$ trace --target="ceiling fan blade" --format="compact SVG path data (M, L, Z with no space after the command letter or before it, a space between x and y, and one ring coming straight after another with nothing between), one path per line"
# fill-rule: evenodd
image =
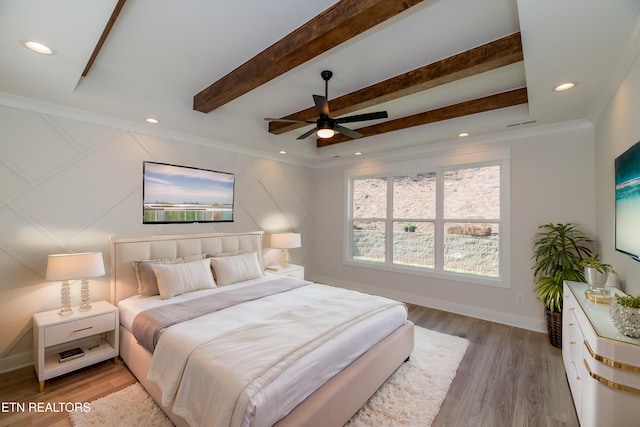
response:
M356 115L349 116L335 119L335 123L347 123L361 121L380 119L388 118L388 113L385 111L381 111L379 112L367 113Z
M336 124L336 131L352 139L357 139L362 137L363 135L358 132L355 131L340 125Z
M300 140L306 139L309 136L315 133L316 132L316 128L315 127L313 128L301 135L297 138L295 139Z
M315 104L316 110L319 116L329 116L329 108L327 100L327 98L323 96L317 95L313 95L314 102Z
M315 123L315 121L310 121L300 120L290 119L270 118L264 118L264 120L269 121L276 121L294 123Z

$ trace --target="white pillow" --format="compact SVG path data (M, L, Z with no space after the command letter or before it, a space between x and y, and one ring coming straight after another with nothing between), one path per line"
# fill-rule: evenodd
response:
M215 271L216 281L219 286L227 285L241 281L257 278L262 276L262 272L258 261L256 252L252 252L239 255L211 258L211 265Z
M152 264L152 268L156 276L159 292L162 299L167 299L184 293L202 289L215 288L216 285L210 270L208 258L196 261L176 264Z
M169 259L143 260L134 260L133 263L138 283L138 293L142 296L146 297L150 296L159 295L156 277L151 265L154 264L172 264L189 262L205 258L206 254L198 254L194 255L190 255L177 258Z

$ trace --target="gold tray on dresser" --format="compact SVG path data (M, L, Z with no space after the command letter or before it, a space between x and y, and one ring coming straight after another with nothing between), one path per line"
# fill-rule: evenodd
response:
M610 304L613 298L613 294L610 290L601 288L590 288L585 291L585 295L587 299L595 303L602 304Z

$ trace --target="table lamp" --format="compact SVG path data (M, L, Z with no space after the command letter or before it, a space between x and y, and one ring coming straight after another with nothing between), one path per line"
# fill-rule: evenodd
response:
M280 256L280 266L283 268L287 268L289 264L289 256L288 249L297 248L301 247L301 237L299 233L280 233L276 234L271 234L271 247L278 249L281 249Z
M90 253L60 254L53 254L48 256L46 280L51 281L62 281L61 294L61 299L62 307L58 314L63 315L67 315L72 314L69 284L69 280L74 280L81 279L81 303L77 310L83 311L87 311L91 309L89 302L89 281L86 279L105 275L102 252L92 252Z

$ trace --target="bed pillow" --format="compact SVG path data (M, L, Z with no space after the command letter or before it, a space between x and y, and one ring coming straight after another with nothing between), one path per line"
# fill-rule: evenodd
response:
M201 289L207 289L216 287L213 277L211 273L208 259L202 259L193 262L172 264L152 264L151 266L156 276L159 292L162 299L168 299L181 294Z
M246 280L257 278L262 276L262 272L258 261L256 251L244 254L232 256L216 257L210 258L211 265L215 273L217 286L223 286Z
M141 296L146 297L157 295L159 294L156 277L152 267L155 264L175 264L183 262L179 257L174 259L141 260L137 260L133 262L138 283L138 292Z
M235 256L248 253L252 253L255 252L249 249L242 249L244 250L240 250L224 252L211 254L206 254L207 259L208 258L215 258L224 257ZM218 282L215 271L213 268L213 264L211 264L211 268L214 279L215 280L217 284Z
M138 284L138 294L144 297L159 295L156 277L152 267L153 264L174 264L194 261L206 258L206 254L196 254L182 257L167 259L141 260L137 260L133 261L135 271Z

